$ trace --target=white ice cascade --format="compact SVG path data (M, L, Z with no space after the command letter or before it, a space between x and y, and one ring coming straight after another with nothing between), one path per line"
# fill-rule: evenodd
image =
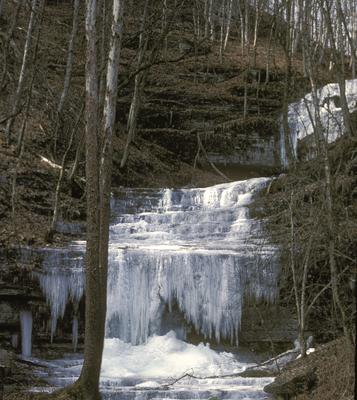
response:
M258 178L200 189L128 190L122 191L115 196L112 205L113 218L110 230L107 312L107 337L119 338L132 344L144 343L153 334L165 334L170 328L164 326L163 315L174 308L180 311L186 321L186 327L190 325L206 337L236 341L239 333L243 302L252 299L273 302L277 294L276 285L278 271L277 250L267 243L261 230L261 222L249 217L249 205L253 195L268 184L269 178ZM56 268L40 276L40 283L51 307L53 320L63 315L66 302L70 300L78 301L83 289L83 275L79 254L84 251L84 243L76 243L65 259L65 265L72 256L73 264L71 268L61 268L59 273L55 273ZM75 279L71 278L73 267Z
M338 83L331 83L326 85L318 90L319 104L319 112L326 139L328 143L333 142L345 133L345 129L343 121L343 115L340 102L340 91ZM298 145L298 141L313 134L315 122L315 108L313 104L312 94L308 93L305 97L296 102L289 105L288 110L288 121L290 133L290 142L295 156L297 156ZM357 79L345 81L346 97L350 112L357 111ZM285 146L284 134L284 130L281 122L280 133L280 147L281 163L286 166L288 163Z
M20 314L21 334L22 352L22 356L25 357L31 357L32 349L32 328L33 322L32 315L31 311L25 310L27 311L21 311Z

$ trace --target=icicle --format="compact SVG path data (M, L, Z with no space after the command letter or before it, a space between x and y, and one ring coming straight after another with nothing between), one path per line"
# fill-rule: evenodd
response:
M75 352L77 351L78 341L78 318L77 316L73 316L72 327L72 339L73 351Z
M21 334L22 352L22 356L25 357L31 357L32 349L32 315L31 311L21 311L20 314Z

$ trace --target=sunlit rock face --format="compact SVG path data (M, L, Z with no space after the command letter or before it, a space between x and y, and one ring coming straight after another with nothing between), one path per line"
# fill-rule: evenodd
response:
M313 156L316 145L313 135L316 121L316 110L320 117L326 139L328 143L332 143L338 138L342 136L345 132L341 102L339 85L336 83L332 83L318 89L319 109L315 110L313 103L312 93L308 93L305 97L296 102L289 105L288 112L288 119L290 134L290 144L296 157L298 154L298 143L303 139L311 136L312 140L308 140L311 151L307 153L309 157ZM357 79L352 80L346 80L345 84L346 90L346 98L350 112L357 111ZM284 131L281 125L280 149L281 163L286 166L288 162L286 148L285 149Z
M276 249L267 243L262 234L260 222L249 217L249 205L254 195L268 184L269 179L258 178L200 189L160 190L122 190L113 197L110 236L106 333L108 338L117 338L135 345L145 343L151 335L166 333L162 317L165 310L178 309L188 324L207 338L212 338L219 342L225 338L237 344L244 301L253 299L270 302L275 300L277 293L276 287L278 268ZM44 272L38 275L41 287L51 308L53 333L57 318L63 316L67 302L79 303L84 287L83 259L85 242L77 242L68 249L55 252L44 259Z

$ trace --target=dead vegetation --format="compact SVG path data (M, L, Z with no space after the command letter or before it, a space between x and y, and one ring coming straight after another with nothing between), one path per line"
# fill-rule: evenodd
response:
M293 398L297 400L350 400L354 399L355 361L355 352L349 341L342 338L318 347L315 352L310 354L305 359L300 358L290 363L267 389L271 393L280 398Z

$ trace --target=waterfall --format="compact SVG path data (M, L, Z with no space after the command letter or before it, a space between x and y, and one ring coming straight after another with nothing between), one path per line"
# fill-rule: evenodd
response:
M31 357L32 349L32 315L31 311L21 311L20 314L21 336L22 352L22 356L25 357Z
M269 178L258 178L205 188L191 189L138 190L130 189L119 191L112 199L112 220L110 231L106 333L107 338L117 338L135 345L146 343L149 337L155 334L165 334L169 331L163 320L164 311L173 312L174 308L182 314L187 325L176 329L184 336L183 329L194 329L205 337L220 342L223 338L237 344L244 302L253 300L271 302L275 300L277 292L276 286L278 270L277 250L265 240L261 228L261 221L250 218L249 206L254 195L268 184ZM54 335L57 319L63 317L68 301L78 305L84 289L83 257L85 248L85 242L75 242L67 249L58 250L44 258L43 269L37 276L51 310L52 330Z

